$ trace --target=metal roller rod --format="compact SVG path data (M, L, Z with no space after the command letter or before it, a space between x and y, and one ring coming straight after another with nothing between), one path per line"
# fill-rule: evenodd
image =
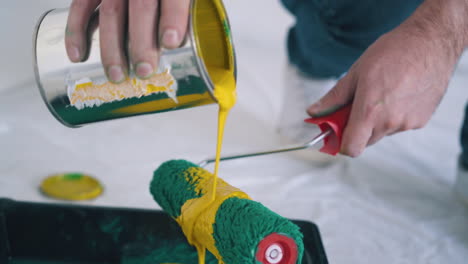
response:
M219 161L223 161L236 159L253 157L257 156L273 154L299 150L310 148L320 142L332 133L332 130L326 130L312 139L312 140L302 145L297 146L293 146L280 149L271 150L256 152L246 153L234 155L226 156L222 156ZM197 166L204 167L211 163L215 162L215 158L211 158L200 161Z

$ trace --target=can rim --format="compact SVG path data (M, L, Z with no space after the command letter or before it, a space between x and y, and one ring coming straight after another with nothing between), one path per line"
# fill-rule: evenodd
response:
M198 0L192 0L190 6L189 29L190 35L189 33L192 49L194 54L196 55L195 58L197 65L197 69L204 80L208 87L208 91L213 100L218 104L218 100L214 94L214 89L215 87L213 81L212 81L207 68L203 59L200 53L199 44L195 35L194 25L195 3ZM237 65L235 49L233 39L231 34L228 39L230 46L232 50L232 56L233 76L236 83L237 81ZM219 10L223 13L227 27L231 28L229 17L227 14L225 6L223 2L219 0Z
M71 128L77 128L81 126L77 125L73 125L69 123L65 122L50 104L41 81L38 64L37 53L37 40L40 27L45 17L50 13L54 11L60 9L50 9L42 14L38 20L35 26L33 34L33 40L32 38L33 44L33 64L35 79L36 84L38 88L42 98L46 105L48 109L57 120L64 125Z

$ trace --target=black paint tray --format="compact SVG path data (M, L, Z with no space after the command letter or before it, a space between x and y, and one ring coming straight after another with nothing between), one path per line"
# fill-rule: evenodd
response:
M196 251L188 245L177 223L161 210L151 210L48 204L24 202L19 202L7 199L0 199L0 264L7 264L144 264L155 264L167 262L167 258L184 258L184 264L197 264ZM313 223L302 221L294 221L301 229L304 235L305 254L303 264L328 264L317 226ZM206 263L216 263L213 258ZM170 256L174 254L179 256Z

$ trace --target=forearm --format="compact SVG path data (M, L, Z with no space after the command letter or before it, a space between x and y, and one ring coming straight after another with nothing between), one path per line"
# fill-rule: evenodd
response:
M421 5L407 21L403 25L415 28L432 40L440 40L442 44L447 46L453 53L452 55L459 56L468 45L468 0L425 0Z
M447 48L448 52L455 57L459 57L465 48L468 47L468 0L425 0L409 19L402 24L402 27L411 28L411 33L418 34L433 41L438 41Z

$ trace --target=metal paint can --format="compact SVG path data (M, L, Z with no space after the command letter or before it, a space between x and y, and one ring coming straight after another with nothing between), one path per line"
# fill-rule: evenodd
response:
M215 103L214 90L216 86L217 72L221 71L229 73L229 78L236 79L236 64L234 48L230 32L230 26L225 9L221 1L213 0L193 0L191 4L188 31L183 45L177 49L161 51L158 73L150 80L138 80L134 76L132 67L125 84L112 84L107 81L105 71L100 60L98 10L88 25L88 53L85 61L78 63L69 62L66 52L64 40L68 9L54 9L45 13L38 22L34 37L34 62L37 85L50 112L63 124L70 127L77 127L85 124L120 118L175 110Z

